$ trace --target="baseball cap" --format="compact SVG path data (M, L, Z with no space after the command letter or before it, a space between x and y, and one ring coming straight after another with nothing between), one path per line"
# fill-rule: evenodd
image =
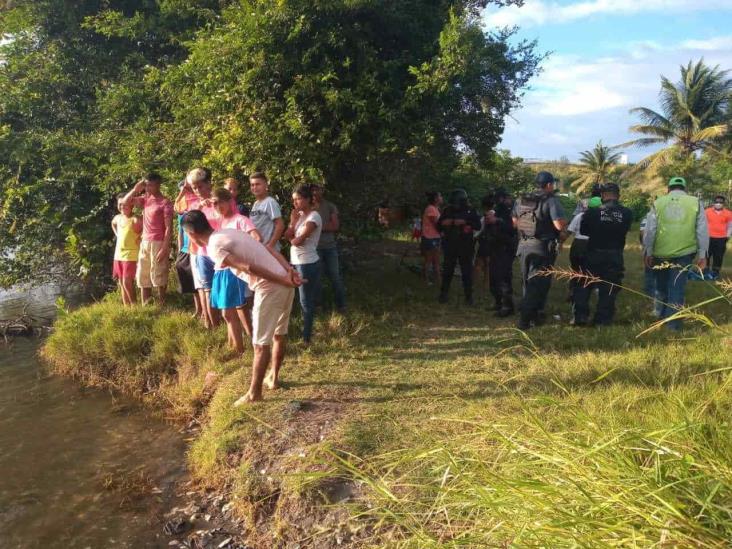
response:
M542 171L537 174L535 181L536 187L543 187L549 184L557 182L554 177L550 172Z
M687 188L687 184L686 180L682 177L673 177L669 180L668 185L669 187L674 186L680 186L684 188Z
M602 201L600 197L596 196L590 199L588 203L588 207L591 208L598 208L602 206Z

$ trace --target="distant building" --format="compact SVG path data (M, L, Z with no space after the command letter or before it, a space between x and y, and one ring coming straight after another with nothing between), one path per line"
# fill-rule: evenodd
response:
M629 159L628 155L624 153L625 154L621 154L619 159L618 164L623 165L628 165L629 161Z

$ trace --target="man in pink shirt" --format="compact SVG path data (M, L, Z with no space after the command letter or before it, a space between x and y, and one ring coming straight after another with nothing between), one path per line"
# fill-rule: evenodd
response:
M161 194L162 177L156 173L150 173L136 184L132 190L123 197L122 203L143 208L143 226L142 239L137 268L137 283L141 291L142 303L148 303L152 296L152 287L157 289L159 305L163 305L165 301L170 263L170 254L172 233L173 203Z
M252 339L254 350L251 381L249 391L236 402L235 406L262 399L262 386L266 383L267 388L274 389L278 387L280 369L285 355L286 339L294 296L294 288L302 284L303 280L279 252L262 244L244 232L234 229L215 231L201 211L195 210L186 214L180 224L196 244L207 249L218 268L229 268L236 276L246 280L250 288L255 292L253 311L253 328ZM265 383L265 375L268 365L271 369Z

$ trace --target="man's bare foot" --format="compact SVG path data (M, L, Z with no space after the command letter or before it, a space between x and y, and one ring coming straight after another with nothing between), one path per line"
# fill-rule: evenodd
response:
M240 407L246 404L262 400L262 395L254 395L250 390L247 394L241 397L234 403L233 407Z
M267 389L272 390L277 390L280 386L278 380L274 376L273 372L271 370L267 375L264 381L264 385Z

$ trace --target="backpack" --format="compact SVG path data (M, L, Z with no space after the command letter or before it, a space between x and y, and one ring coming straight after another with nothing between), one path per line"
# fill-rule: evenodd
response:
M543 204L547 197L546 195L532 194L528 194L521 197L517 205L517 229L520 236L525 239L537 237L537 221L539 221L539 213Z

